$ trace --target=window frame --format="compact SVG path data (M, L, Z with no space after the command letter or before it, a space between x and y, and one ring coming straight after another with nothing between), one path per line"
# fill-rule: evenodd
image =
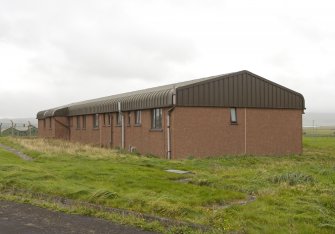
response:
M127 115L127 126L131 126L131 112L129 111Z
M134 122L135 126L140 126L142 122L141 121L141 110L136 110L135 113L135 117Z
M81 119L79 115L76 117L77 121L76 128L79 129L81 128L81 123L80 125L81 121L80 122Z
M69 118L69 125L71 129L73 126L73 121L74 117L72 116L70 117Z
M163 127L163 119L162 108L154 108L156 109L152 109L151 116L151 129L156 130L161 130Z
M111 124L111 114L109 113L105 113L104 116L104 125L106 126L110 126Z
M99 114L93 114L93 127L94 129L98 129L99 127Z
M122 115L119 111L118 113L117 111L116 116L117 114L116 119L116 126L122 126Z
M230 123L234 125L235 123L236 125L238 121L237 116L237 108L235 107L231 107L230 110Z
M86 115L83 115L82 118L82 128L85 129L86 129Z

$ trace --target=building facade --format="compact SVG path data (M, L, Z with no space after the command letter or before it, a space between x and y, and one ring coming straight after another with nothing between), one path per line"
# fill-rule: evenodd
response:
M233 73L199 79L91 100L42 111L37 114L39 134L40 137L56 138L95 145L103 147L120 148L145 154L151 154L170 159L180 159L190 157L205 157L231 154L236 155L248 154L263 155L277 155L298 154L302 153L302 115L305 108L304 97L300 94L247 71L241 71Z

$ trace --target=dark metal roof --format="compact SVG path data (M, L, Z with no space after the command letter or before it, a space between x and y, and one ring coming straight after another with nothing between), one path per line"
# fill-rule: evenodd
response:
M118 111L118 102L120 102L122 111L167 107L175 105L180 106L210 106L227 107L231 106L238 107L279 108L283 108L304 109L304 99L302 95L247 71L238 72L203 78L167 85L131 92L95 99L79 102L39 112L36 118L41 119L53 116L71 116L98 113L114 112ZM173 95L176 95L176 104L173 100Z
M304 97L301 94L273 82L247 71L242 71L217 77L212 79L199 82L181 87L176 90L177 104L179 106L197 106L238 107L261 108L275 108L298 109L305 109Z

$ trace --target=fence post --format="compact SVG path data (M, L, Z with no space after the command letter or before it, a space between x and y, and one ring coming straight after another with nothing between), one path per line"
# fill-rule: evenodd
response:
M31 137L31 125L30 121L28 121L28 125L29 137Z
M11 135L13 138L14 130L14 122L11 120L10 119L11 123Z

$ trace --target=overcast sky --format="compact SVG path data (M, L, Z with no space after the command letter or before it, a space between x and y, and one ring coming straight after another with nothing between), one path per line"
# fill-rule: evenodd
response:
M165 84L242 70L248 70L303 94L306 101L307 112L335 112L335 12L335 1L255 0L205 0L201 1L191 0L135 0L131 1L95 0L68 1L58 0L0 0L0 118L7 117L15 118L35 116L37 111L79 101Z

